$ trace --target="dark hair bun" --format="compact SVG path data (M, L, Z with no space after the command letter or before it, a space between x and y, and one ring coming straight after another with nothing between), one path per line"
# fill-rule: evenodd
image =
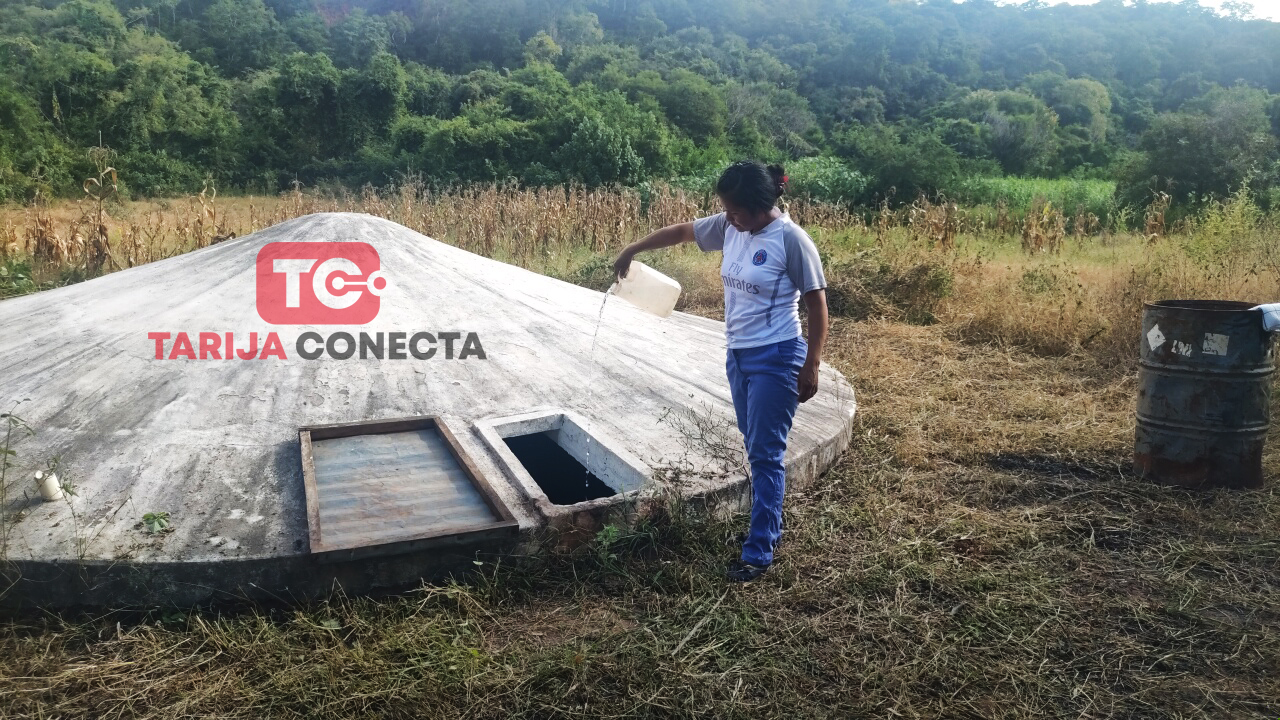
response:
M776 186L777 195L782 196L785 192L788 178L782 165L778 164L772 164L766 167Z

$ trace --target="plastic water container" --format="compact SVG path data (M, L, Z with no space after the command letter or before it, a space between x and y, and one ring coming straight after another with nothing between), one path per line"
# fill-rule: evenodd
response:
M65 497L57 477L55 473L46 473L42 471L36 471L34 476L38 489L43 500L47 502L59 500Z
M660 317L667 317L672 313L681 291L680 283L633 259L625 277L615 283L613 294L644 310Z

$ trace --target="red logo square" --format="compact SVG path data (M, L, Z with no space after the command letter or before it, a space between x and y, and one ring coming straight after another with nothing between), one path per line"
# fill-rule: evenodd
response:
M328 324L359 325L371 322L380 311L380 296L390 287L389 279L381 269L379 256L371 244L359 242L272 242L258 252L256 263L256 305L259 316L267 323L288 325L293 324L315 325Z

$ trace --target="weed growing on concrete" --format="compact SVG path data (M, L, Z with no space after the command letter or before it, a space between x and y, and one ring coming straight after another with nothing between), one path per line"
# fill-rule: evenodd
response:
M5 429L3 443L0 447L0 562L6 562L8 558L10 526L13 520L9 513L9 476L12 460L17 454L13 447L18 438L24 435L30 436L35 434L33 429L21 418L12 412L25 400L15 402L10 412L0 414L5 423Z
M704 402L700 411L687 406L665 408L657 421L669 424L679 436L686 457L696 456L710 459L711 465L690 469L702 475L720 477L736 473L747 474L743 443L736 431L736 422L727 418L724 412Z
M79 495L80 487L69 482L64 473L60 475L60 458L55 456L47 462L45 474L59 476L59 487L62 493L62 498L67 506L72 518L73 528L73 542L78 563L82 568L87 554L90 539L84 536L81 524L81 518L74 501Z
M144 513L142 520L142 524L149 533L155 534L171 529L169 512L165 511Z

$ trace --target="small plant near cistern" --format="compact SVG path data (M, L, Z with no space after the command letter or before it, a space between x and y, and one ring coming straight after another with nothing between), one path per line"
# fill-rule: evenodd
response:
M163 532L171 531L170 516L167 511L160 511L145 513L140 524L149 534L157 534Z
M0 445L0 560L8 559L8 542L10 526L13 520L8 513L8 473L16 453L11 447L21 435L34 435L34 429L11 411L0 415L5 422L5 431L2 445ZM14 402L14 409L25 400Z

